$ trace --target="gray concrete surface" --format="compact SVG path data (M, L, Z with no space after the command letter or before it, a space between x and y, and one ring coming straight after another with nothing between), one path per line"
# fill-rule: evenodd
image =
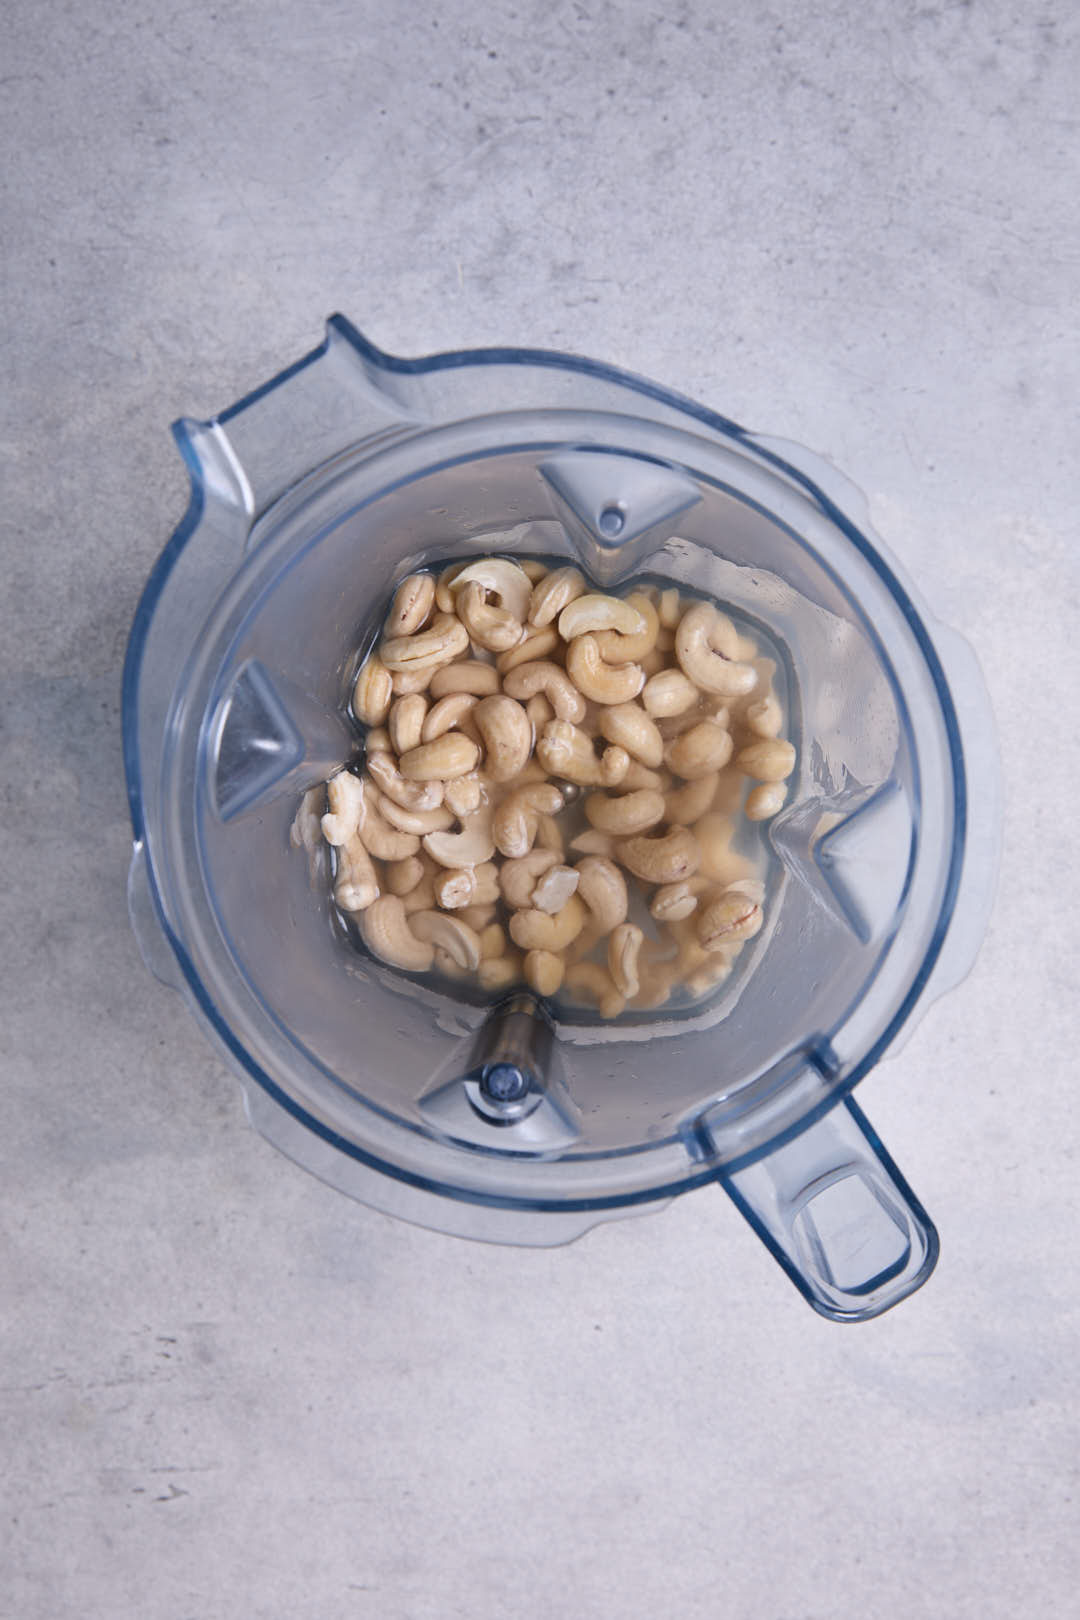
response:
M3 27L4 210L2 776L2 1271L0 1613L15 1620L233 1620L739 1616L754 1620L990 1620L1074 1615L1080 1577L1076 1063L1077 535L1077 15L1072 5L883 3L652 4L557 0L385 7L332 0L241 0L227 6L12 0ZM995 920L975 973L861 1089L863 1103L941 1226L944 1256L925 1291L873 1325L841 1330L812 1316L720 1193L689 1196L659 1217L607 1226L568 1250L535 1253L475 1246L392 1222L338 1196L279 1157L244 1124L237 1090L177 1001L143 971L124 912L128 842L119 741L118 672L137 591L186 500L170 419L214 413L315 343L335 307L398 352L515 341L594 353L670 383L757 427L824 449L868 492L877 524L936 608L979 648L997 709L1009 791L1004 868Z

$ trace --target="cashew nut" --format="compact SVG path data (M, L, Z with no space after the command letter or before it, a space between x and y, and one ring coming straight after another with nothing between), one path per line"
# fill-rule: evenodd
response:
M785 780L793 772L796 761L796 752L791 743L783 739L777 737L760 740L742 749L735 760L737 769L761 782L774 783Z
M344 912L362 912L373 904L380 894L377 874L370 855L357 837L336 848L334 895L335 903Z
M380 726L368 731L365 741L365 751L368 756L379 753L392 754L393 750L388 731L385 726Z
M475 769L481 753L476 743L459 732L448 732L431 742L421 744L401 756L399 768L403 776L411 780L447 780L467 775Z
M578 854L601 856L609 859L613 857L617 848L617 841L610 835L591 828L571 839L570 848Z
M733 747L731 734L712 720L706 718L669 743L665 750L665 762L675 774L691 781L717 773L730 759Z
M650 904L650 913L655 920L666 923L683 920L694 912L698 905L698 896L695 890L695 880L686 880L679 882L667 884L659 888L654 895Z
M504 860L499 872L501 892L508 906L514 909L524 909L534 905L533 892L540 877L558 864L558 855L552 851L534 849L524 855Z
M646 789L616 797L600 793L591 794L585 801L585 814L591 825L600 831L616 836L628 836L643 832L656 825L665 818L665 801L662 794Z
M661 592L658 605L658 615L660 624L664 629L673 630L678 626L681 614L681 605L679 591L675 588L668 588Z
M495 846L492 834L492 811L490 806L484 806L477 811L462 818L462 829L459 833L435 832L423 837L423 847L433 860L445 867L456 868L478 865L489 861L494 853Z
M665 794L666 820L671 824L692 825L712 807L719 781L719 773L714 771L691 780L685 786Z
M443 786L444 802L454 815L461 819L479 809L482 804L488 802L484 780L474 772L447 782Z
M573 999L596 1002L602 1018L617 1018L625 1008L625 1000L618 992L607 970L595 962L583 961L568 968L564 982L566 989Z
M579 873L571 867L557 863L539 877L532 892L531 903L534 908L552 914L561 910L567 901L577 890L579 883Z
M550 570L546 564L536 559L518 558L518 564L534 586L548 574Z
M455 574L449 585L456 602L460 602L459 591L471 583L477 585L482 592L495 598L502 610L518 624L519 632L528 614L533 587L528 577L516 563L504 558L484 558L469 564Z
M475 972L481 960L480 940L477 934L460 919L439 910L426 910L412 914L407 921L414 938L446 951L457 965L469 972Z
M405 808L383 795L372 784L369 802L388 825L402 832L419 835L447 829L453 825L454 818L450 811L441 806L431 810L413 810Z
M524 974L526 982L537 995L544 997L554 996L561 987L565 972L565 963L561 956L548 949L531 949L524 957Z
M428 690L435 665L425 665L417 671L395 670L392 675L392 688L395 696L411 695L424 692Z
M395 764L392 754L387 751L367 754L366 765L367 771L384 797L407 809L415 811L424 811L436 809L443 803L444 787L440 781L421 782L408 780L402 777Z
M400 860L386 863L384 870L386 888L390 894L400 897L404 896L416 888L424 875L425 869L424 863L419 855L412 855Z
M618 785L627 791L636 791L646 789L666 793L672 788L673 777L666 769L656 770L649 769L631 758L625 775Z
M484 931L495 921L497 907L493 904L475 904L461 909L459 913L461 919L481 937Z
M545 694L540 692L526 701L525 705L526 713L534 729L534 733L538 736L549 720L555 718L554 709Z
M496 923L490 923L480 933L481 960L496 958L505 954L507 946L506 936L502 927Z
M459 590L455 581L456 608L472 642L490 651L502 653L516 646L523 639L523 623L506 609L488 602L484 586L474 581L467 583Z
M606 664L601 656L598 638L593 634L586 632L576 636L570 643L567 652L567 672L574 684L583 695L595 702L606 705L627 704L641 692L645 679L644 671L636 663ZM579 604L574 602L565 612L572 612Z
M566 566L551 572L533 587L528 613L528 620L534 626L543 627L559 616L565 607L584 594L586 589L585 581L579 570L571 566Z
M577 896L587 907L594 925L601 935L606 934L626 920L628 905L628 894L625 877L612 860L601 856L587 856L575 865L579 880Z
M496 660L496 670L503 676L520 665L537 660L549 658L558 648L559 638L554 626L541 627L526 626L524 637L514 646L499 655Z
M558 621L559 633L568 643L584 634L612 630L635 636L643 634L647 628L643 615L627 601L607 595L587 594L578 597L561 611Z
M648 714L655 719L678 715L696 707L700 696L699 690L681 670L669 668L651 676L647 681L642 691L642 702Z
M748 819L757 822L772 818L782 807L786 798L786 785L782 782L777 783L763 783L752 789L746 799L744 810Z
M702 856L694 834L684 827L675 826L664 835L651 837L642 835L627 839L620 847L620 860L636 876L649 883L668 884L692 876L698 869Z
M509 929L512 940L522 950L544 949L554 952L562 952L584 928L587 914L585 907L576 894L570 896L562 908L553 915L538 909L517 910L510 918Z
M452 693L466 692L481 696L491 695L499 691L499 674L494 666L474 660L466 660L442 666L437 669L431 678L430 691L433 698L440 699Z
M490 992L497 992L507 988L520 981L523 976L523 958L519 952L508 952L505 956L482 960L477 971L477 978L480 988Z
M676 657L685 675L703 690L733 697L752 691L757 682L757 673L752 664L737 661L738 635L731 621L709 602L697 602L685 611L676 631L675 642Z
M598 723L601 734L610 742L622 746L636 760L647 767L655 769L662 764L665 743L656 724L638 703L625 703L603 708L598 715Z
M368 726L379 726L385 721L393 696L392 679L389 671L377 654L372 653L361 666L357 674L352 695L352 709L357 721Z
M782 712L779 702L773 693L768 695L748 705L742 715L748 728L760 738L773 738L778 736L782 728L783 720Z
M553 784L528 783L511 791L495 811L493 821L494 846L505 857L516 858L529 853L536 839L540 815L557 815L565 807L562 796Z
M761 905L751 897L737 889L730 889L704 907L697 921L696 933L699 944L707 951L719 950L737 941L743 941L755 936L763 926L763 913Z
M609 972L616 991L627 1000L637 995L639 990L638 958L644 939L643 931L635 925L625 922L618 925L609 936L607 958Z
M437 906L444 910L457 910L470 906L475 898L477 884L475 867L444 869L433 878L433 889Z
M503 681L504 691L512 698L524 700L543 692L558 719L580 725L587 711L584 698L564 670L554 663L542 660L528 662L507 673Z
M608 748L601 759L597 759L591 739L576 726L566 721L554 720L546 725L536 745L536 755L540 765L552 775L581 786L616 786L629 769L630 759L625 750L615 747Z
M484 742L486 769L495 783L514 781L520 774L532 753L533 734L531 724L524 709L512 696L496 695L479 700L473 712L476 725Z
M644 628L636 633L625 633L617 629L599 631L597 638L602 659L609 664L619 664L641 660L651 655L657 643L659 624L657 613L650 600L643 593L631 593L626 599L627 604L638 611L644 623Z
M436 604L441 613L450 614L454 612L453 583L468 564L462 562L446 566L435 578L435 596Z
M371 790L365 797L363 816L359 824L359 838L370 854L381 860L396 861L417 853L420 847L420 840L418 835L404 831L392 825L383 817L377 804L375 790Z
M435 600L435 581L431 575L424 573L414 573L402 581L395 593L386 624L386 632L393 637L404 637L413 635L425 625L433 609Z
M498 869L491 860L479 863L474 869L476 881L475 904L495 904L500 896Z
M749 862L731 848L735 832L734 822L729 815L712 810L694 824L693 830L700 854L700 870L704 876L725 885L749 875Z
M451 729L461 729L461 723L480 700L474 693L456 692L439 699L424 717L421 734L411 746L432 741Z
M411 636L389 638L382 643L378 653L387 669L412 673L429 668L433 669L454 659L467 650L470 639L466 628L458 618L451 614L438 614L430 627Z
M363 939L373 953L389 965L408 972L421 973L430 970L434 957L434 947L428 942L413 935L402 900L391 894L379 898L362 913L360 926Z

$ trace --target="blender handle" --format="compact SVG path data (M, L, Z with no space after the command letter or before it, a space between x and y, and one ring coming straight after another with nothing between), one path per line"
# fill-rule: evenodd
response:
M720 1177L725 1190L813 1308L834 1321L861 1321L880 1314L920 1287L933 1271L940 1247L936 1230L857 1105L848 1097L815 1123L752 1164Z

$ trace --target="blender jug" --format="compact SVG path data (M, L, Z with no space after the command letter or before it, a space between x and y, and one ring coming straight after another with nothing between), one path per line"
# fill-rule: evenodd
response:
M937 1259L935 1230L849 1094L854 1086L973 961L989 910L999 833L994 732L982 680L967 644L931 620L867 526L862 498L831 467L793 446L766 439L647 381L591 361L546 351L486 350L403 360L382 353L336 315L320 348L212 421L174 426L192 480L189 510L152 572L133 625L124 676L124 743L135 846L128 896L147 965L182 992L243 1084L249 1117L274 1144L336 1187L382 1210L461 1236L528 1244L564 1243L602 1220L659 1207L674 1195L715 1182L728 1192L814 1308L837 1321L870 1318L922 1284ZM725 602L772 643L798 765L788 805L767 827L770 920L745 966L707 1002L621 1015L613 1023L523 994L497 1001L389 969L352 942L332 907L327 846L296 838L302 795L364 749L347 700L359 660L374 642L393 587L412 570L490 552L574 563L603 590L645 577Z

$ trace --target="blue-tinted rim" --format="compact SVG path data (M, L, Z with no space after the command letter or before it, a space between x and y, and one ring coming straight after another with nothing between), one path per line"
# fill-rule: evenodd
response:
M881 1059L913 1011L939 959L957 901L966 845L968 808L967 779L958 719L942 665L920 615L895 574L865 535L813 479L760 442L739 424L683 395L623 369L562 351L503 347L443 352L415 359L397 357L380 350L339 313L328 320L325 341L220 414L222 424L323 356L335 331L378 369L410 376L486 364L568 370L614 384L676 410L742 446L800 487L861 555L894 598L930 673L945 729L954 784L954 834L941 904L922 962L899 1008L876 1042L829 1094L795 1123L743 1156L661 1185L627 1193L571 1199L518 1198L454 1186L385 1161L346 1138L298 1104L253 1058L220 1014L184 946L166 920L152 863L146 862L148 884L157 918L198 1008L216 1036L236 1062L290 1116L336 1150L369 1169L426 1192L466 1203L522 1212L587 1213L662 1201L737 1173L810 1128L851 1091ZM153 567L135 611L122 674L123 756L135 845L145 840L138 738L138 687L149 629L171 573L204 512L202 471L180 423L172 428L192 478L188 509Z

